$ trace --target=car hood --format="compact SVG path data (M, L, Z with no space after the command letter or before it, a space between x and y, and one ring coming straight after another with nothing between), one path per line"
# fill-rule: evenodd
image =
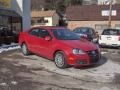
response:
M93 43L86 40L84 40L80 39L82 40L65 40L59 41L64 45L66 45L72 48L83 49L81 50L87 51L96 50L97 49L97 45L96 45Z

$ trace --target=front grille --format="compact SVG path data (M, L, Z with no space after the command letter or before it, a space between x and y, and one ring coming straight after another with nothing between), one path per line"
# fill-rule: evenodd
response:
M97 63L99 59L99 55L98 50L93 50L95 51L87 51L87 53L90 59L90 63Z
M98 55L98 50L94 50L92 51L87 51L87 53L89 56L93 56Z

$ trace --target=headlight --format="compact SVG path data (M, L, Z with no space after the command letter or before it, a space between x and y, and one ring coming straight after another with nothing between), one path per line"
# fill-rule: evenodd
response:
M77 49L73 49L73 54L85 54L85 52L81 51L83 50Z

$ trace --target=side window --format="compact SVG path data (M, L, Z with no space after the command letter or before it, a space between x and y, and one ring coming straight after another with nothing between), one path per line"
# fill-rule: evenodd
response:
M44 29L40 29L39 33L39 37L44 38L46 37L44 36L50 36L50 35L48 31Z
M39 37L39 29L34 29L31 31L30 32L31 35Z
M74 30L75 33L79 33L80 31L78 28Z
M76 33L82 33L82 30L79 28L78 28L73 31Z

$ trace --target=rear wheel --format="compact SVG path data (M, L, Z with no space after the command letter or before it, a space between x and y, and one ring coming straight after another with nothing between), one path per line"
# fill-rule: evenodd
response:
M54 59L55 59L55 63L57 67L63 69L68 67L68 63L67 63L65 55L64 56L63 52L60 51L56 53Z
M24 42L21 47L23 55L24 54L25 55L29 55L30 53L26 44Z

